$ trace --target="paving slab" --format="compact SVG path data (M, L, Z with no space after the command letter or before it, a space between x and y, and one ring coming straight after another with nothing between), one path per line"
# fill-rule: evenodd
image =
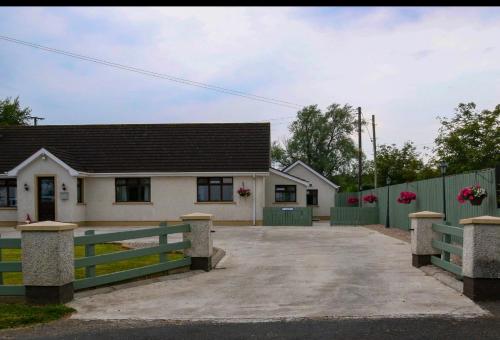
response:
M215 227L214 246L225 249L226 255L215 270L187 277L180 280L168 280L76 299L69 305L78 310L71 318L88 320L95 319L187 320L237 321L288 320L307 318L337 318L400 317L442 315L461 318L488 315L486 311L461 294L411 265L410 245L399 240L362 227L348 227L336 228L322 226L318 227Z

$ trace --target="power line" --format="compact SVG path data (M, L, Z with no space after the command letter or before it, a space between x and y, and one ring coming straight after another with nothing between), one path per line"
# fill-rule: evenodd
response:
M57 49L13 38L6 36L0 35L0 39L10 42L62 55L107 66L128 71L163 79L178 83L197 87L245 98L251 100L263 102L295 109L299 109L303 107L302 105L282 100L269 97L260 96L249 93L208 84L177 77L171 75L159 73L117 63L62 50Z

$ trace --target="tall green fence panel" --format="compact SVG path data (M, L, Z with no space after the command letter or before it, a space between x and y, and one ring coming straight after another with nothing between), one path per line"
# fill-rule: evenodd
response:
M263 224L266 226L312 226L312 207L265 207L263 211Z
M363 207L359 208L355 207L332 207L330 210L330 225L334 226L345 225L359 225L378 224L378 209L375 207Z
M445 177L447 221L458 226L460 219L483 215L500 216L500 209L497 208L496 187L495 169L485 169L462 174ZM437 212L443 212L442 177L389 186L389 216L390 226L408 230L410 226L409 213L426 210ZM362 207L367 207L370 203L363 202L362 197L368 194L375 194L378 199L376 206L378 210L378 223L385 224L387 212L387 187L382 187L375 189L362 191L361 193L337 193L335 207L347 207L349 197L357 197L360 201ZM461 204L457 201L456 197L462 188L474 184L480 184L488 193L488 197L485 198L480 206L473 206L468 202ZM417 194L417 199L410 204L399 204L397 200L401 191L411 191Z

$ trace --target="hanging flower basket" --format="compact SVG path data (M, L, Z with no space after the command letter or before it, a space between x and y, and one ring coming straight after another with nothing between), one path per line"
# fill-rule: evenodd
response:
M366 195L363 197L363 201L368 203L372 203L377 202L378 199L377 196L376 196L372 194L368 194L370 195Z
M348 201L347 201L349 205L357 205L359 202L358 198L354 197L352 197L348 198Z
M457 197L457 199L461 205L462 204L466 202L464 201L468 201L473 205L481 205L484 198L487 197L487 193L485 189L483 188L478 184L475 185L463 188L460 192Z
M399 197L397 200L398 203L405 204L409 204L414 200L416 200L416 194L412 192L410 192L404 191L406 192L401 192Z
M248 197L252 194L251 193L250 189L242 187L240 188L239 188L237 192L240 196L241 197Z

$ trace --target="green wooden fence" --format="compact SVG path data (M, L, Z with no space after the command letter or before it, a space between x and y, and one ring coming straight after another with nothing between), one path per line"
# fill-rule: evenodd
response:
M330 210L330 225L334 226L343 225L357 225L378 224L378 209L375 207L363 207L359 208L355 207L332 207Z
M265 207L263 211L263 224L266 226L312 226L313 222L312 209L311 207Z
M95 235L93 231L87 232L85 236L75 237L75 246L80 245L85 245L85 256L80 258L75 259L75 269L85 267L85 278L79 279L74 281L74 289L78 290L121 281L191 265L191 257L185 256L181 259L169 261L167 257L168 252L190 248L190 241L185 241L174 243L167 243L167 235L172 234L190 231L190 225L186 224L173 226L167 226L163 223L160 227L148 229L101 234ZM120 241L154 236L159 236L159 245L153 247L129 250L99 255L95 255L95 244ZM95 269L96 265L131 259L148 255L154 255L159 254L159 263L117 272L96 276Z
M85 277L74 281L74 290L79 290L135 278L191 265L191 257L185 256L176 260L168 260L167 254L173 251L186 249L191 247L190 241L167 243L167 235L190 231L190 224L168 226L163 222L160 227L147 229L100 234L96 235L93 230L86 231L84 236L74 237L74 246L85 246L84 257L76 258L74 262L75 269L80 268L85 268ZM25 294L25 287L21 285L4 285L3 272L22 272L22 266L20 261L2 261L2 249L21 249L21 239L0 239L0 296L13 296ZM95 255L95 246L99 244L148 237L159 236L159 245L151 247ZM140 257L150 255L159 255L159 263L101 275L96 275L96 266Z
M445 177L447 221L458 227L460 219L476 216L488 215L495 216L500 216L500 210L497 206L496 189L496 181L500 180L495 178L495 169L485 169L462 174ZM408 230L410 226L409 213L426 210L437 212L443 212L442 185L442 177L389 186L389 208L390 226ZM376 189L363 191L359 193L337 193L335 207L348 207L347 201L349 197L359 197L362 207L372 206L372 204L362 202L362 197L368 194L374 194L379 198L377 203L379 223L385 224L387 208L387 187L381 187ZM487 190L488 196L480 206L473 206L467 202L463 205L458 202L456 198L461 188L478 183ZM410 204L399 204L397 200L401 191L411 191L416 193L417 199Z
M462 267L450 260L450 254L454 254L462 258L463 254L463 248L456 243L463 244L463 228L451 226L446 224L432 224L432 230L441 235L440 240L432 239L432 246L437 249L441 250L441 256L431 256L431 263L444 269L460 277L462 276ZM452 238L458 238L462 242L453 242Z
M4 273L10 273L21 272L22 270L21 261L3 261L2 256L2 251L5 249L21 249L21 239L17 238L0 238L0 296L21 296L25 294L25 287L22 285L4 285Z

